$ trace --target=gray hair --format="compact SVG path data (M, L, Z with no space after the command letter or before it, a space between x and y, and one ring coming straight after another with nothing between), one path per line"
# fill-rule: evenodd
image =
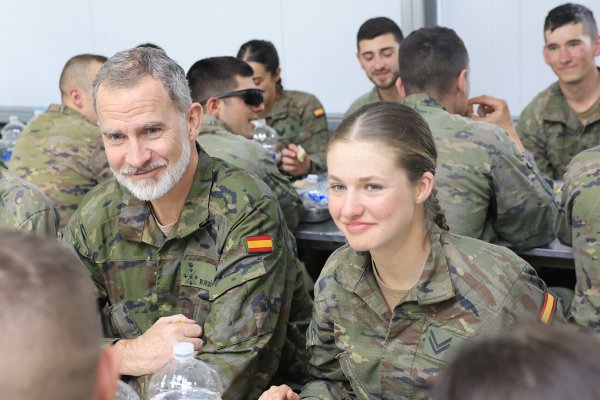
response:
M179 112L186 114L192 103L190 91L184 70L163 51L158 49L142 47L121 51L112 56L99 70L93 84L93 95L94 109L96 110L97 93L100 85L116 88L125 88L134 86L144 78L150 76L160 81L163 85Z

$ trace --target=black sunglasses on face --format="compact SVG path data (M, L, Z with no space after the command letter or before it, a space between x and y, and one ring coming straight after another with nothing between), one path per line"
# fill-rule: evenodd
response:
M237 96L242 97L243 101L249 106L256 107L263 103L263 90L256 88L251 88L249 89L239 90L225 93L214 97L220 99L231 97L235 97Z

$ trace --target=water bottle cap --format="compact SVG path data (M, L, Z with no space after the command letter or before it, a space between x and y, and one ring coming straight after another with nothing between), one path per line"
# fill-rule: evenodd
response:
M20 122L18 118L18 116L12 115L10 116L9 117L9 122L12 123L18 123Z
M191 357L193 354L194 348L192 343L188 342L178 342L173 345L173 354L175 358L182 358Z

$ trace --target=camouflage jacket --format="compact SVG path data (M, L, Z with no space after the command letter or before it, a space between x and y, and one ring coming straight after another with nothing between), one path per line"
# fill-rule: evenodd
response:
M320 101L313 95L305 92L284 90L278 93L275 103L266 118L266 122L277 131L280 137L278 151L292 143L302 145L310 157L311 163L310 173L322 173L326 172L325 151L329 137L325 111Z
M275 195L283 212L288 228L293 232L296 228L304 211L302 201L287 176L280 172L267 151L259 144L242 136L231 133L223 122L213 116L204 115L201 131L197 141L209 155L223 160L236 167L244 170L263 180Z
M536 96L523 111L518 121L517 129L525 147L532 152L541 171L553 179L561 179L569 162L575 155L584 150L600 144L600 103L585 125L582 124L574 110L569 105L560 88L559 83L556 82Z
M49 107L47 112L34 119L22 132L13 152L9 167L11 172L35 184L51 199L60 217L60 228L64 227L85 194L102 180L113 176L107 162L101 135L98 128L90 123L78 112L65 106L53 104Z
M406 98L405 103L420 112L431 128L438 152L438 160L436 170L436 185L441 206L445 209L448 223L453 232L491 242L501 239L518 248L527 248L546 245L554 239L553 226L557 211L551 188L537 168L530 154L518 152L514 144L505 131L495 125L479 122L446 112L441 105L425 94L415 94Z
M50 200L36 187L30 183L9 173L4 164L0 163L0 226L26 231L30 231L43 236L56 237L58 226L58 218Z
M364 105L375 102L381 100L376 86L374 86L372 90L371 90L354 101L344 115L345 118L350 114L356 111Z
M548 309L550 317L558 306L556 300L549 304L545 300L545 284L528 264L508 249L435 229L431 234L431 250L420 280L393 310L389 308L375 278L369 252L357 252L347 246L338 249L328 260L315 286L315 308L307 336L307 344L311 354L310 367L311 381L302 388L301 398L336 399L430 399L432 386L440 370L465 341L476 335L506 329L518 321L535 320L542 308ZM556 311L553 316L555 321L564 322L561 311Z
M600 332L600 180L600 145L575 156L568 167L562 192L562 199L557 222L557 233L560 240L565 243L572 246L575 261L576 279L575 294L570 311L574 320L577 324Z
M198 167L179 222L166 238L152 215L149 203L136 199L113 179L103 182L88 194L63 231L63 242L74 249L88 269L95 283L100 307L109 306L110 319L114 337L134 338L142 334L161 317L180 313L196 320L203 328L204 347L198 357L219 371L227 389L222 399L257 398L266 389L280 367L289 369L301 376L306 370L302 363L307 360L304 333L310 319L312 304L303 283L295 253L293 238L282 222L281 210L266 185L245 172L209 156L199 148Z

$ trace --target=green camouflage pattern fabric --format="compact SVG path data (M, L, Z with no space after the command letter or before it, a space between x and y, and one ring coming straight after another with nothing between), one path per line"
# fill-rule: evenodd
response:
M9 167L10 172L31 182L42 190L51 200L59 215L61 229L66 225L71 215L77 208L83 196L102 180L113 176L107 162L101 135L98 127L91 124L78 112L66 106L54 104L49 106L48 111L34 119L22 132L13 152Z
M573 247L576 277L575 293L570 311L573 320L579 325L600 332L600 180L600 145L574 156L564 177L565 181L562 191L561 204L557 221L557 235L561 241Z
M58 226L58 218L51 202L37 187L30 183L9 173L5 165L0 162L0 226L19 230L28 231L44 236L51 237L56 237Z
M311 354L309 370L311 381L303 387L301 394L302 399L430 399L433 384L441 369L452 357L464 342L477 335L506 329L518 322L535 321L543 305L546 287L531 266L506 248L435 229L431 233L431 250L420 280L394 309L390 310L375 278L369 252L357 252L346 245L335 252L328 260L315 286L315 306L307 337L307 344ZM553 322L565 322L560 311L555 311Z
M580 121L576 113L569 105L560 88L559 83L555 82L548 88L537 95L522 112L518 121L517 129L524 145L534 156L540 170L552 179L561 179L566 170L568 164L575 155L584 150L600 144L600 103L596 104L597 108L585 125Z
M242 136L231 133L227 125L217 118L206 114L203 118L201 132L196 140L209 155L223 160L236 167L244 170L263 180L272 191L279 203L289 229L293 232L297 227L304 211L302 201L287 176L278 169L270 154L258 143Z
M325 152L329 137L326 114L322 105L316 96L309 93L298 91L283 90L278 92L276 100L266 119L267 124L276 130L279 134L278 151L286 147L291 143L302 145L311 159L311 165L309 173L317 174L326 172Z
M113 337L134 338L142 334L160 318L180 313L196 320L203 328L204 347L198 358L208 363L218 371L226 387L223 399L257 398L280 373L292 380L305 380L307 354L304 334L310 320L312 304L304 285L295 254L295 243L284 223L280 208L266 185L243 171L211 157L198 147L199 161L194 180L179 221L165 238L151 212L150 203L136 199L114 179L103 182L87 195L63 232L62 242L75 250L88 269L95 284L100 308L108 306ZM260 253L249 251L247 239L258 236L271 236L273 250ZM147 376L136 380L141 392L148 380Z
M530 153L518 151L506 132L497 126L448 113L440 104L425 94L413 94L405 99L405 103L420 113L430 126L438 152L436 172L436 185L440 204L445 211L448 224L453 232L490 242L505 241L517 248L528 248L546 245L554 239L554 223L557 211L551 187L537 168Z
M364 105L378 101L381 101L376 85L371 90L354 101L344 115L346 117L357 110Z

